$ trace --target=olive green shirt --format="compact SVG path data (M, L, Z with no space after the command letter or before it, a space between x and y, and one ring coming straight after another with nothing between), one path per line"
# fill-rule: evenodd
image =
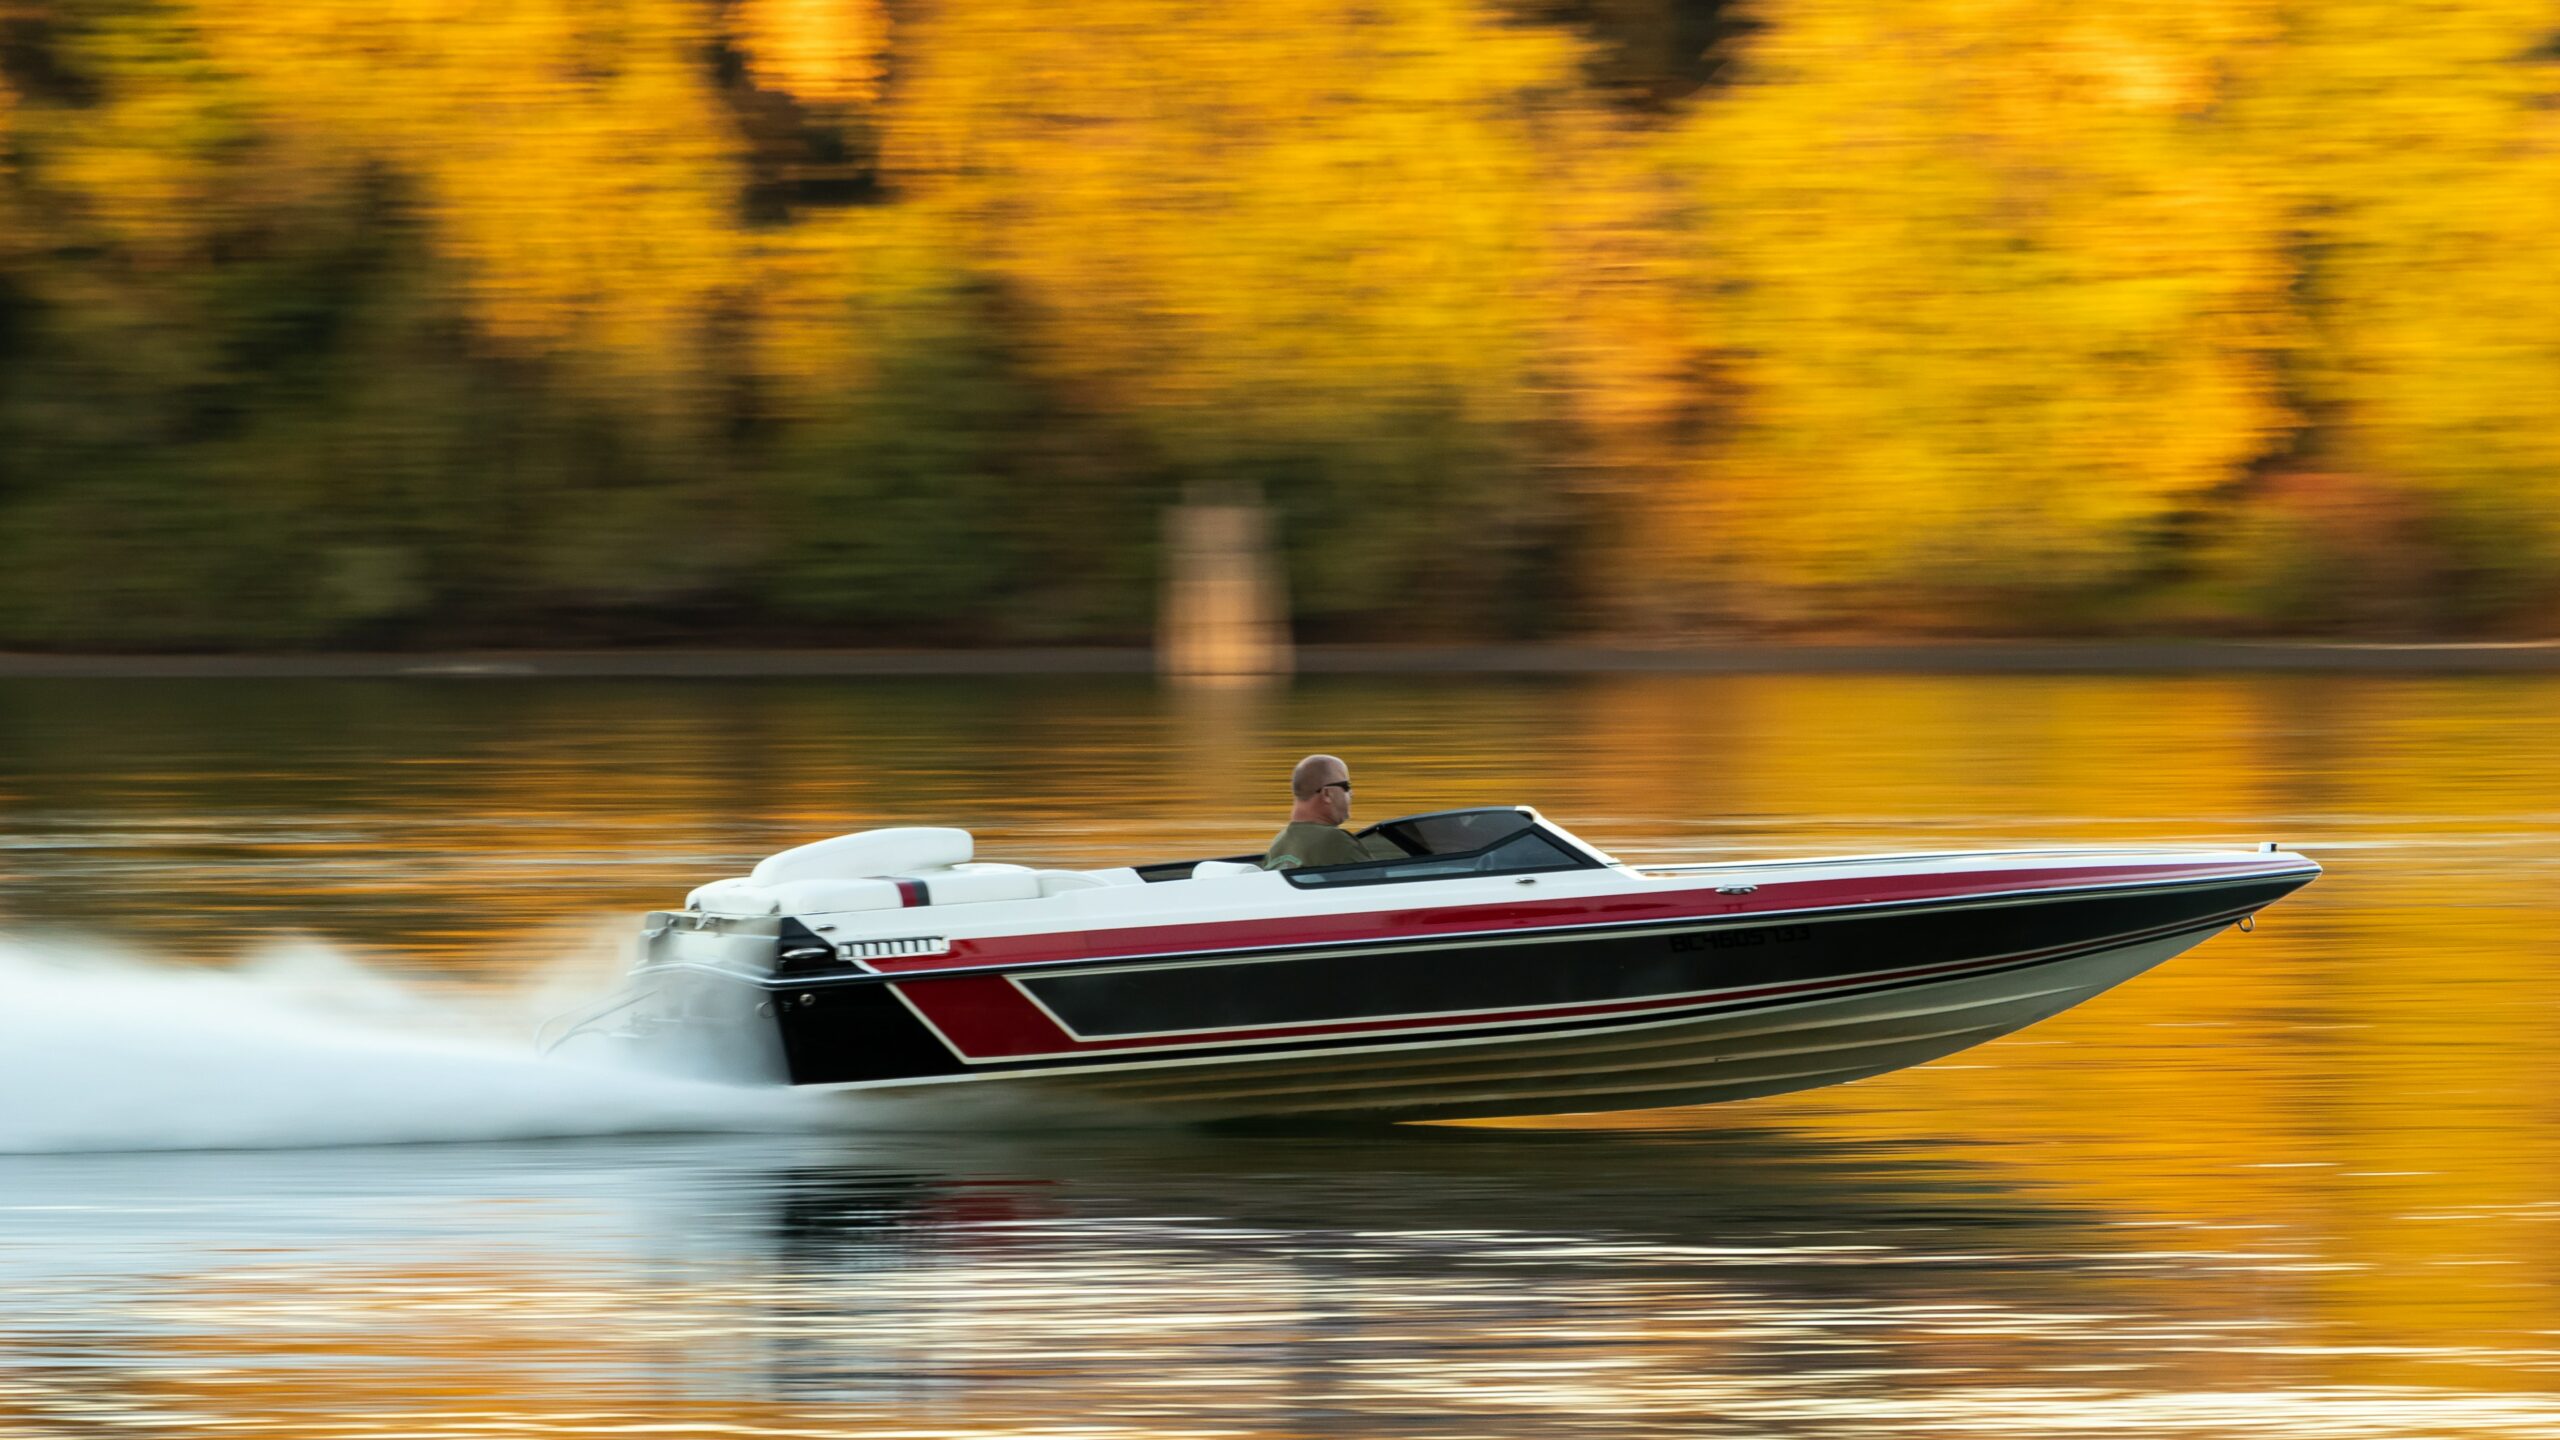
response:
M1337 827L1314 822L1292 822L1281 830L1270 845L1263 863L1265 870L1276 870L1302 866L1311 867L1353 863L1371 858L1351 836Z

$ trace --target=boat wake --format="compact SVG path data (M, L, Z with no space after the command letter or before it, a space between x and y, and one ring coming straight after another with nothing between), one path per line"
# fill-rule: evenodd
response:
M222 971L176 965L100 944L0 937L0 1129L0 1154L303 1147L522 1139L699 1130L790 1130L842 1124L843 1115L789 1090L741 1088L536 1057L530 1041L534 1017L559 1007L562 977L556 975L505 996L456 997L395 980L330 947L309 942L279 947Z

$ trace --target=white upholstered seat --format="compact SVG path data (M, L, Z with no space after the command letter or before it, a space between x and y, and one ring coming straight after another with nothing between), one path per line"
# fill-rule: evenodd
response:
M962 866L971 860L974 847L970 832L952 827L893 827L838 836L778 852L756 865L748 878L760 885L771 886L794 880L859 878L909 874L918 870Z
M968 831L938 827L900 827L839 836L779 852L759 863L750 875L712 882L696 889L687 899L688 909L729 916L798 915L1035 899L1069 890L1144 883L1136 871L1127 867L1084 872L1034 869L1022 865L971 861L974 843Z

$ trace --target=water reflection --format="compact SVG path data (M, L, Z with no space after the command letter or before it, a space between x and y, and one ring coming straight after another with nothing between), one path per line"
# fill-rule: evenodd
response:
M1716 1110L1371 1135L831 1136L0 1162L0 1433L561 1434L661 1425L683 1434L1727 1434L2552 1435L2560 1423L2560 1089L2544 1059L2560 1048L2560 678L2225 677L1606 677L1309 681L1284 690L1179 696L1129 681L0 683L0 923L128 936L184 962L222 964L281 933L313 933L458 995L499 992L583 934L576 916L649 906L775 847L841 828L924 818L972 825L988 854L1078 863L1254 844L1274 826L1287 762L1315 747L1355 757L1364 815L1525 798L1619 851L1694 855L2067 840L2285 839L2330 867L2253 936L2226 936L2096 1003L1949 1062L1840 1089Z
M1863 1434L1985 1428L2218 1435L2241 1423L2298 1435L2406 1434L2422 1406L2426 1433L2532 1434L2560 1420L2550 1347L2395 1347L2434 1379L2375 1384L2371 1353L2325 1342L2310 1275L2326 1268L2289 1216L2249 1225L2145 1225L2024 1190L1992 1159L1939 1139L1866 1144L1790 1127L1743 1124L1679 1133L1126 1134L1107 1138L689 1141L9 1163L12 1201L0 1214L14 1284L0 1413L64 1431L221 1425L261 1434L557 1434L649 1425L738 1434L881 1428L898 1434Z

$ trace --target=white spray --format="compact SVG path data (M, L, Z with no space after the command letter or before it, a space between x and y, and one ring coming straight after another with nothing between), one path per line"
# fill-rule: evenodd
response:
M441 997L366 969L341 952L311 942L279 947L225 971L174 966L101 946L0 936L0 1153L281 1147L503 1139L674 1131L807 1128L837 1118L811 1097L773 1088L731 1087L539 1059L531 1048L532 1016L565 1003L557 978L506 997Z

